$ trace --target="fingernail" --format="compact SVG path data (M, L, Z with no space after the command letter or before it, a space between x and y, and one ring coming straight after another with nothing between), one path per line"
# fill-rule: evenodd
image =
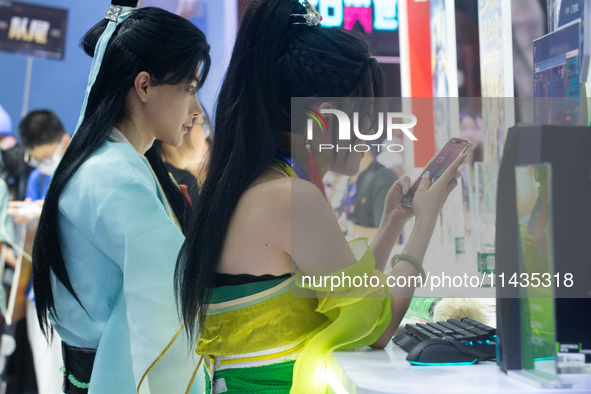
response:
M458 171L459 172L461 172L465 166L465 164L461 164L463 165L459 166Z
M430 175L429 171L425 171L424 175L423 173L423 178L427 178L427 180L430 176Z
M461 173L458 172L455 177L457 180L461 175Z

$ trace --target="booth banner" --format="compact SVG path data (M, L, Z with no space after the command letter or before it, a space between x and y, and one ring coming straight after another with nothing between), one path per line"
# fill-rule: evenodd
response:
M491 214L496 213L496 200L497 180L500 163L508 129L515 124L515 115L513 106L506 106L507 103L513 103L505 98L514 96L513 60L511 20L511 4L509 0L478 0L479 18L479 32L482 96L490 99L483 100L482 114L483 128L483 160L485 164L485 186L487 190L486 213Z
M419 117L427 119L433 117L434 109L432 100L424 100L423 97L433 97L433 85L431 63L430 7L428 2L412 0L402 0L400 4L403 10L400 15L404 32L401 31L401 46L406 48L405 56L401 57L401 74L401 83L408 84L401 95L416 98L418 100L404 100L402 104L408 104L404 111L411 111ZM413 167L424 167L436 152L434 123L425 123L418 127L414 132L421 141L420 147L413 141L410 145L414 156Z
M3 51L19 53L43 58L60 59L64 58L65 43L67 27L68 10L64 9L42 6L18 2L0 0L0 50Z

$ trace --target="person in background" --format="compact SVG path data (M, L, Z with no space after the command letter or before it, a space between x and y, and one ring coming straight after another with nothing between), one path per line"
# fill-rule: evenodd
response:
M209 116L204 108L204 113L202 117L195 119L193 125L183 137L183 141L181 145L177 147L161 143L160 141L155 141L151 149L157 151L164 162L166 168L178 184L186 186L190 197L194 202L206 177L209 164L209 155L212 138Z
M405 156L403 151L399 152L389 152L387 149L380 152L374 157L377 161L385 167L390 169L396 174L397 178L401 178L405 175L404 165L404 161ZM394 134L390 144L404 145L403 136Z
M49 110L37 110L31 112L24 117L19 126L19 136L26 150L24 160L30 166L35 168L31 173L27 182L26 197L24 202L14 201L8 205L12 208L9 212L17 223L27 223L34 219L38 219L41 213L40 209L29 215L19 215L18 208L29 202L36 202L38 206L42 208L42 202L47 192L51 177L63 156L71 138L66 132L57 114Z
M36 234L37 224L42 211L43 203L51 178L69 144L71 137L66 133L62 123L59 118L54 112L45 109L32 111L24 117L19 125L19 136L26 150L25 155L25 162L35 168L31 173L27 182L26 197L25 201L15 201L9 202L8 214L12 216L16 223L27 225L27 232L25 246L25 250L30 250ZM27 300L26 305L27 333L33 356L39 394L58 394L62 392L62 375L59 370L62 364L62 357L60 344L57 335L49 346L37 322L37 316L35 308L35 300L31 279L26 291ZM23 214L23 208L29 211Z
M23 159L25 150L12 133L12 121L8 113L7 113L0 104L0 177L6 181L10 190L11 198L21 200L25 198L26 182L32 169L26 165Z
M14 271L16 264L16 257L11 246L15 239L14 223L11 216L7 214L9 200L16 198L24 199L25 195L26 180L29 173L28 168L24 162L24 150L12 133L12 121L10 116L0 104L0 221L0 244L5 251L5 262L3 276L3 285L0 289L3 303L6 305L10 291L11 282L6 280ZM0 346L0 371L3 383L6 383L6 394L19 394L37 392L34 363L27 335L27 325L24 319L27 301L23 289L17 295L12 316L12 324L8 327L5 314L1 316L0 331L2 335L2 342Z
M339 222L344 220L352 223L346 234L354 238L361 237L373 239L377 232L383 215L385 200L389 190L398 179L398 175L377 161L378 150L374 148L365 153L360 163L359 173L349 178L346 192L339 208Z
M2 200L6 202L1 206L2 214L0 218L4 216L8 209L8 201L20 196L24 197L26 189L18 185L26 185L27 167L23 160L24 156L24 151L18 143L17 139L12 135L12 121L9 115L0 104L0 177L4 184L1 188L3 197L4 195L4 186L6 186L6 195ZM3 244L9 244L9 239L14 240L12 216L7 215L6 220L0 228L0 243ZM16 260L13 250L7 245L6 254L6 264L14 268Z

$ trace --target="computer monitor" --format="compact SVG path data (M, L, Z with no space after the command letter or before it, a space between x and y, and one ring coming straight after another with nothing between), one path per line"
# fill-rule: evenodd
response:
M575 280L572 285L557 281L551 286L554 296L557 352L576 352L585 354L587 364L591 362L591 266L588 262L589 250L588 236L591 232L591 165L591 127L578 126L528 125L519 124L509 129L499 172L497 195L496 237L495 242L498 350L497 363L505 371L526 368L522 346L524 338L536 341L532 335L522 336L528 329L524 314L538 318L529 320L530 333L533 320L543 321L533 313L545 312L543 307L521 302L521 286L500 285L499 278L544 271L539 268L527 270L522 267L532 267L536 260L531 258L527 266L522 263L524 254L520 248L531 235L543 233L552 238L552 248L544 251L552 254L552 262L544 267L552 267L554 274L570 273ZM537 193L552 193L552 221L547 220L549 208L536 207L539 195L531 194L530 207L532 213L526 221L519 213L518 186L523 180L518 179L516 169L531 166L539 167L548 164L551 168L551 185L546 176L546 186L541 185L542 175L539 171L534 176L540 185ZM548 347L545 341L529 342L530 349L536 348L545 352ZM540 238L536 236L533 253L540 253ZM538 334L547 334L549 330L538 324ZM539 266L548 261L542 252L538 261Z
M580 33L581 25L579 19L561 28L534 41L534 121L538 124L550 124L577 125L581 123L580 86Z

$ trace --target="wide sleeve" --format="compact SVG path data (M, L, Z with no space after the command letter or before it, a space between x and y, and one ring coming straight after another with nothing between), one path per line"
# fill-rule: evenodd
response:
M94 233L94 244L119 265L123 273L123 290L117 303L125 305L124 311L113 315L114 322L109 322L98 348L97 360L102 352L105 361L111 359L111 354L125 353L126 349L116 348L122 343L120 335L126 335L123 331L128 328L130 355L137 393L166 394L185 393L196 375L197 361L194 352L190 352L175 303L174 288L174 273L177 256L184 239L183 235L168 215L155 190L140 182L130 182L113 193L100 208ZM93 373L93 378L103 370L108 370L109 365L99 363ZM112 341L107 338L118 338Z
M305 347L295 363L291 393L324 393L326 389L326 365L331 352L337 349L357 348L375 343L391 321L391 300L387 282L387 275L375 269L375 260L365 238L350 240L349 244L356 258L355 264L331 275L342 279L340 285L331 291L329 280L327 287L313 287L309 281L305 282L303 273L299 269L296 273L296 286L316 291L318 306L316 311L327 316L329 320L311 334ZM367 285L355 286L361 281L353 278L367 278ZM350 284L347 278L351 278Z

